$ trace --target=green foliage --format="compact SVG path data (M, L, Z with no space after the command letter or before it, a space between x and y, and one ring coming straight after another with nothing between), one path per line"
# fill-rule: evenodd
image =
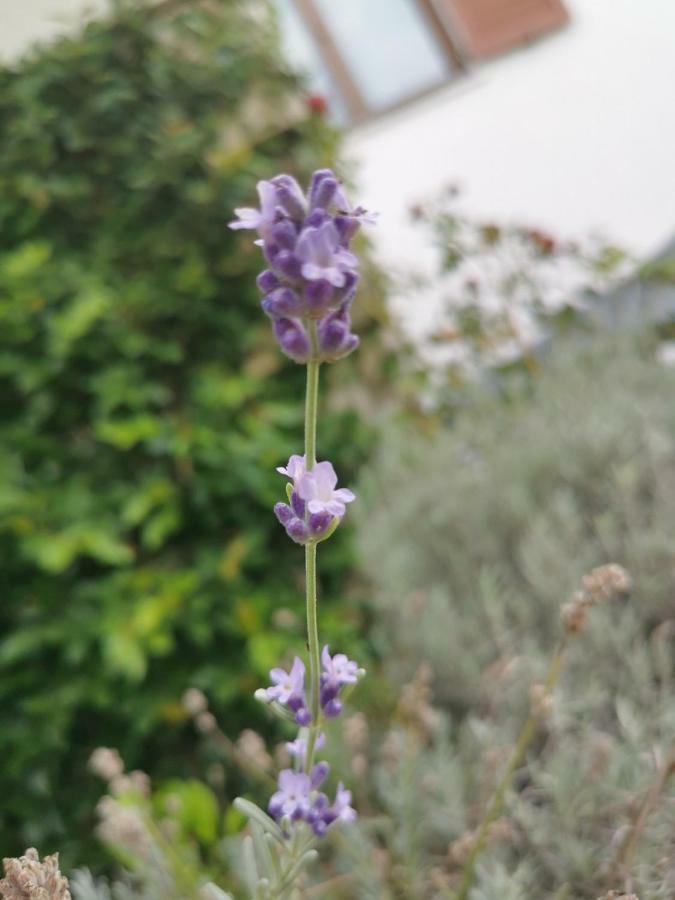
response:
M304 178L311 168L331 162L335 137L317 116L305 113L298 84L276 52L275 32L258 5L232 0L221 4L117 4L111 17L0 72L0 573L2 597L0 611L0 849L8 856L34 844L60 847L65 865L94 858L81 844L90 831L97 786L84 772L84 761L96 745L118 745L128 763L158 775L190 775L196 765L190 728L178 699L192 683L206 690L228 732L257 721L251 695L279 653L279 639L268 630L274 611L287 606L299 615L290 640L301 641L300 555L270 514L282 486L273 469L300 446L304 369L282 361L259 307L254 281L260 257L251 240L226 228L234 207L252 202L256 180L284 169ZM346 484L367 452L372 432L351 413L335 411L327 413L320 453L335 459ZM351 553L348 534L340 534L322 568L329 637L347 641L354 617L330 611L330 600L341 597ZM343 365L338 384L330 372L326 410L340 405L341 392L374 384L371 371L360 378L357 361Z
M559 609L589 569L616 560L631 572L635 586L628 599L594 610L585 632L573 639L567 669L555 693L552 714L541 721L526 765L517 775L499 831L480 860L474 900L500 900L504 897L597 897L609 888L631 889L643 900L671 897L675 883L671 783L649 817L628 873L611 866L640 805L675 745L673 626L675 483L675 372L657 363L650 342L588 343L574 351L563 345L526 399L506 405L484 395L432 440L393 428L362 484L360 551L374 589L374 632L390 683L407 686L388 737L382 727L372 729L365 772L386 771L386 778L361 780L361 805L387 813L363 822L354 861L380 853L379 865L353 862L364 886L348 896L446 897L466 855L461 846L481 817L527 713L529 686L542 680L560 630ZM422 659L428 667L429 692L409 688ZM430 702L440 719L430 718Z

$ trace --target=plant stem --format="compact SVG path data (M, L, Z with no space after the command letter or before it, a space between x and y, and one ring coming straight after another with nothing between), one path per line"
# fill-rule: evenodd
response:
M305 457L307 470L311 470L316 462L316 442L319 372L320 362L310 361L307 365L307 379L305 413Z
M619 846L616 857L610 869L607 884L612 887L614 881L629 875L633 857L645 827L648 818L658 803L667 785L670 776L675 774L675 748L673 748L658 773L656 778L642 803L625 840Z
M320 702L320 658L317 615L317 585L316 570L317 544L312 542L305 545L306 592L307 639L310 667L310 710L312 719L309 731L305 761L305 769L308 773L312 768L319 722ZM307 365L307 376L305 418L305 464L308 472L316 465L316 438L318 410L319 369L320 363L313 358ZM317 341L316 323L311 321L309 330L314 355L316 355Z
M313 764L314 753L317 735L320 709L320 658L317 615L316 576L316 565L317 547L315 543L306 544L305 552L306 568L306 595L308 646L310 665L310 710L312 719L309 730L305 763L305 769L309 773Z
M453 900L467 900L474 881L477 858L484 849L489 835L490 827L502 812L505 802L507 792L513 781L515 774L522 763L528 748L536 732L538 717L535 713L531 713L522 728L515 748L503 776L495 790L487 810L478 829L473 847L464 866L462 883ZM566 635L560 641L553 656L544 686L546 696L550 694L558 680L562 667L567 640Z

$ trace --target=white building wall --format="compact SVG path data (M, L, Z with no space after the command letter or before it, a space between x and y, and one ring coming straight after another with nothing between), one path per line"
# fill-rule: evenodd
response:
M639 254L649 254L675 234L675 0L566 0L573 17L569 27L535 45L477 67L469 74L418 104L355 130L348 139L349 156L360 165L360 201L382 213L377 242L385 259L418 258L426 252L411 230L406 213L408 207L449 182L458 182L464 190L463 208L498 221L514 221L550 229L561 237L575 238L599 232Z
M5 62L10 61L36 41L49 40L72 29L74 24L81 22L84 15L94 14L107 7L106 0L0 0L0 61Z

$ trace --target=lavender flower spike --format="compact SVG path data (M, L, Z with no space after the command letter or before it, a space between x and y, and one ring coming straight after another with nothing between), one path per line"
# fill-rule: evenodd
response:
M337 477L331 462L320 462L315 465L311 472L306 472L302 475L297 484L297 490L300 497L306 501L310 513L315 514L326 512L332 516L341 517L345 515L346 505L356 499L355 495L351 490L343 488L336 491Z
M349 689L365 673L344 654L333 654L319 642L317 606L317 544L332 536L356 495L349 489L337 487L337 476L330 461L315 462L320 364L335 361L356 348L359 338L351 332L350 308L359 282L358 260L349 247L357 230L371 219L363 208L352 208L339 181L329 168L315 171L307 197L293 176L282 174L257 184L261 209L240 208L230 228L257 230L265 265L256 282L261 294L261 307L271 322L273 333L282 351L294 361L307 365L304 455L294 454L277 471L288 479L285 502L275 503L274 513L291 539L305 548L307 643L310 664L307 688L305 662L296 655L289 671L279 667L271 670L269 687L255 691L255 698L271 705L273 710L301 727L295 739L285 744L294 766L282 770L267 809L276 823L243 797L235 800L236 807L263 830L268 847L246 838L251 854L251 891L254 896L280 896L295 886L301 869L317 857L313 838L320 838L337 822L353 823L357 815L351 804L351 792L340 783L333 801L321 790L330 772L329 764L315 757L324 742L323 721L340 714Z

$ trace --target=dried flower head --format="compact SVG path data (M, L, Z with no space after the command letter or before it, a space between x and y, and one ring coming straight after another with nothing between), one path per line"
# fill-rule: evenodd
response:
M636 894L628 894L618 891L612 890L597 900L639 900Z
M202 691L194 687L186 690L183 695L182 700L182 704L185 710L192 716L196 716L208 709L208 702L206 697Z
M569 601L561 607L561 619L568 634L578 633L585 627L588 609L611 599L617 595L627 593L631 587L631 578L625 569L617 564L607 564L596 568L582 578L582 585L581 590L575 592Z
M110 787L110 792L116 796L133 793L143 796L149 796L150 792L150 778L146 773L139 770L135 770L130 773L120 775L111 780Z
M147 829L140 812L137 808L124 805L110 796L104 796L96 808L100 821L96 831L103 843L111 846L124 848L138 857L145 858L149 856L151 848L151 840Z
M478 830L467 832L451 843L448 848L448 857L451 864L456 867L463 866L475 846L478 839ZM496 845L509 843L514 837L514 825L508 818L500 818L490 825L487 839L488 845Z
M550 692L544 684L536 683L531 686L530 691L530 703L532 715L538 718L543 718L549 716L553 710L553 698Z
M92 772L106 781L110 781L119 776L124 772L124 765L121 757L117 749L105 747L98 747L92 754L89 760L89 767Z
M205 711L198 715L195 720L195 724L198 730L203 734L213 734L217 729L217 721L212 713Z
M561 606L561 620L567 632L571 634L579 633L584 629L587 618L587 606L584 600L584 596L580 592L576 592L570 601Z
M403 687L397 711L399 717L425 739L430 739L438 730L441 721L438 713L431 705L433 674L431 667L427 662L422 662L415 674L412 681Z
M369 730L367 718L363 713L356 713L346 718L343 724L343 738L346 746L353 752L357 752L362 751L368 747L369 739Z
M261 769L267 771L272 768L273 761L266 749L265 742L259 734L251 729L245 729L239 736L236 743L237 748L244 757L254 765Z
M631 587L631 579L626 570L618 564L608 564L595 568L582 578L582 588L590 604L595 605L606 601L619 594L627 593Z
M4 859L5 877L0 883L0 896L7 900L71 900L68 881L59 871L57 854L46 856L41 863L36 849L30 848L22 857Z

